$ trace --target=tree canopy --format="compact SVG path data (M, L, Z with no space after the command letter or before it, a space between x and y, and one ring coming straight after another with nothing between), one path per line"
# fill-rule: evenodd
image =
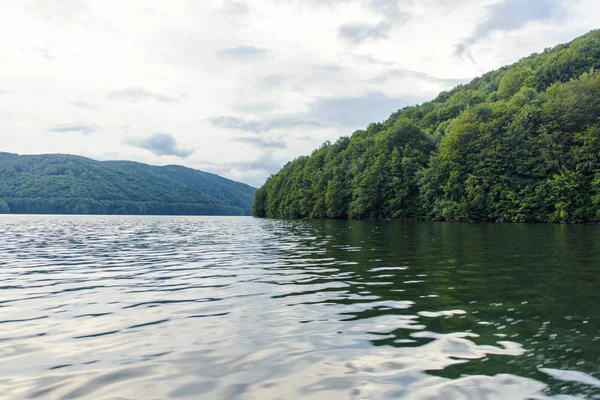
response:
M600 30L595 30L575 40L527 57L512 65L498 69L441 94L432 101L398 110L382 123L375 123L333 143L326 142L309 156L300 157L286 165L257 191L253 207L254 216L276 218L384 218L450 220L484 220L522 222L585 222L600 221L600 58Z
M97 161L82 157L69 155L20 155L0 152L0 213L83 214L202 215L249 215L255 189L247 185L229 180L216 175L184 167L172 165L161 167L126 161Z

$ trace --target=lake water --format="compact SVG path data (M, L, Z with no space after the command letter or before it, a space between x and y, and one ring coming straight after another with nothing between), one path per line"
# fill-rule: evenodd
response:
M0 221L0 397L8 399L38 398L195 399L600 399L600 226L422 223L382 221L280 221L230 217L1 216Z

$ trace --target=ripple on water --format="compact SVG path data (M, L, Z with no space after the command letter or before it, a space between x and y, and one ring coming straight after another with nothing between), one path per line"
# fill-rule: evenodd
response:
M600 264L600 232L597 227L482 225L357 221L279 221L224 217L1 216L0 223L0 384L6 399L39 398L145 398L274 399L281 398L418 399L600 399L599 277L593 266Z

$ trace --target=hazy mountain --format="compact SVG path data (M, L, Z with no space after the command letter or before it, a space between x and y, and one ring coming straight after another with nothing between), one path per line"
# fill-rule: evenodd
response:
M9 213L120 214L211 215L249 215L255 188L209 173L175 165L161 167L126 161L97 161L79 156L54 154L50 155L19 155L8 153L0 153L0 212Z

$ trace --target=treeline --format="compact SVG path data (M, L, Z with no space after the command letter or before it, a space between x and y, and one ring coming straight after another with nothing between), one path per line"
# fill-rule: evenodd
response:
M32 199L0 199L0 213L31 214L94 214L117 215L250 215L250 210L226 206L219 204L184 203L150 202L120 201L99 201L88 199L69 198L45 199L34 198Z
M97 161L77 156L63 155L41 155L23 156L7 153L0 153L0 213L49 214L187 215L250 215L255 189L247 185L231 181L216 175L179 166L160 167L131 162L117 161Z
M585 222L600 221L600 65L600 31L596 30L571 42L523 59L512 65L486 74L439 96L433 101L399 110L383 123L376 123L334 143L327 142L309 156L296 159L270 178L256 193L253 209L254 216L277 218L427 219L440 220L482 220L524 222Z

